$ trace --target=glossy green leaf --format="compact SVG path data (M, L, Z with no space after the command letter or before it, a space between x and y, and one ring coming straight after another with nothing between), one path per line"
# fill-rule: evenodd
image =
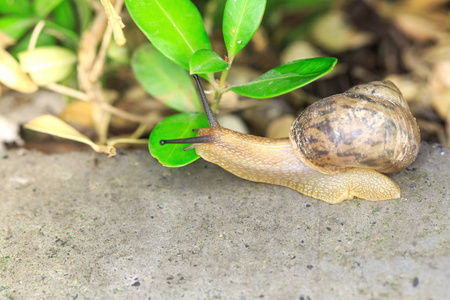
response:
M2 16L0 19L0 30L2 31L10 37L15 40L17 40L29 30L33 26L37 23L37 19L35 17L13 16Z
M223 24L223 31L224 39L230 61L232 61L237 53L250 41L260 24L263 16L266 4L266 0L227 0L224 11Z
M76 50L80 38L77 33L71 30L65 28L51 21L46 21L43 31L49 33L57 31L59 33L58 38L63 44L67 47L73 48L73 50Z
M71 31L75 31L76 29L76 18L75 13L71 4L69 0L64 0L57 6L53 12L53 16L54 22L62 27Z
M231 87L229 89L241 95L254 98L268 98L277 96L286 93L303 86L326 74L333 68L337 61L337 59L329 57L317 58L298 60L281 65L267 72L253 81L245 84Z
M229 66L227 62L221 58L218 54L211 50L207 49L202 49L197 51L192 55L189 66L191 74L199 74L219 72L225 70Z
M15 1L7 0L0 0L0 14L7 14L24 15L28 15L32 14L32 8L29 0L13 0Z
M34 9L37 15L41 17L42 18L44 18L58 6L63 0L35 0L34 3Z
M188 0L155 0L141 1L125 0L126 5L132 18L137 25L157 49L174 62L188 70L191 56L199 49L211 49L211 45L204 28L201 16L199 12L192 2Z
M176 139L183 138L195 137L197 133L192 131L191 129L208 128L209 126L205 113L182 113L167 118L160 122L153 130L149 139L149 150L152 156L158 159L161 164L168 167L178 167L186 165L198 159L199 158L194 149L184 151L182 150L190 145L188 144L166 144L162 146L160 144L160 140Z
M131 63L133 71L137 79L145 90L151 95L166 105L178 111L201 111L201 106L199 98L194 86L192 80L185 70L168 59L150 44L145 44L134 52Z

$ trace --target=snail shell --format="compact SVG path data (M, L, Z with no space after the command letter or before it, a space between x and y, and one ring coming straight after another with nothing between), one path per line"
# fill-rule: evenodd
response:
M406 103L399 89L391 81L377 81L356 86L343 93L325 98L311 105L297 117L291 126L290 137L291 142L299 158L312 169L328 174L342 172L349 168L369 168L384 173L397 172L412 163L418 154L420 142L419 128Z

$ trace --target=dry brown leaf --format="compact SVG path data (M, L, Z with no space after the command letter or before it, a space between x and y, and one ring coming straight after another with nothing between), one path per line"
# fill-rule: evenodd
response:
M448 91L443 91L433 92L432 101L432 105L440 117L444 120L446 120L450 114L450 90L446 90Z
M220 102L220 109L229 110L233 110L237 108L239 104L239 97L237 93L231 91L227 91L227 92L223 94L221 99Z
M256 51L261 52L267 51L269 42L268 43L268 38L266 34L262 28L259 28L255 33L252 39L252 42L254 47Z
M411 38L419 42L425 42L437 39L443 37L447 34L441 31L432 21L422 16L404 12L400 12L394 17L394 22L399 29L406 35Z
M270 138L284 138L289 136L290 129L292 124L295 119L296 118L292 115L285 115L271 122L268 126L266 132L266 136Z
M425 54L422 56L425 61L432 64L439 63L440 61L450 59L450 38L449 40L445 42L439 43L437 45L433 45L433 46L426 50Z
M444 60L435 64L430 81L430 87L432 98L431 100L433 108L435 109L438 114L443 120L447 120L450 114L450 80L449 76L450 72L450 59Z
M414 80L411 76L405 75L404 75L393 74L383 79L392 81L400 90L405 99L408 103L415 101L416 101L419 96L421 87L421 83L416 80Z
M448 89L450 89L450 59L446 59L448 60L443 60L437 63L436 63L433 74L440 83Z
M411 11L421 12L433 9L449 1L447 0L408 0L404 1L399 1L399 2L402 7Z
M94 126L94 122L92 116L93 116L94 104L89 102L81 101L75 101L68 105L65 109L60 115L60 118L64 121L84 127L93 128Z
M356 30L350 23L344 13L336 10L337 11L332 11L322 16L315 24L312 30L312 37L320 46L332 52L341 52L362 47L372 42L374 37L370 34Z
M217 118L218 121L223 127L228 128L232 130L247 134L248 133L248 129L246 125L242 120L242 119L232 114L221 114L223 115L218 115Z
M287 46L282 52L280 56L281 63L287 63L295 60L302 59L317 57L321 57L325 56L323 53L309 42L304 40L300 40L292 43Z

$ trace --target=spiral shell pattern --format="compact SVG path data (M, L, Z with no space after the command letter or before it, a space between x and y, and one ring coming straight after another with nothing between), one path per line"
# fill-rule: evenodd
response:
M311 168L324 173L336 173L344 171L349 168L367 168L376 170L383 173L392 173L403 169L412 163L418 154L420 143L419 128L400 92L396 86L390 81L380 81L356 86L344 93L325 98L311 105L301 113L291 126L290 139L292 144L301 160Z

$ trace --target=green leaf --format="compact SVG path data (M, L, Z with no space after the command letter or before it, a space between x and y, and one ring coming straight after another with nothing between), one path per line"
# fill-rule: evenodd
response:
M322 58L317 58L298 60L281 65L267 72L253 81L245 84L231 87L229 89L241 95L254 98L268 98L277 96L286 93L303 86L311 82L329 72L333 68L337 61L337 58L326 57Z
M71 4L68 0L63 0L55 9L53 13L54 22L64 28L69 30L73 32L76 30L76 18L75 13Z
M207 49L202 49L197 51L192 55L189 66L191 74L199 74L219 72L225 70L229 66L227 62L221 58L218 54L211 50Z
M194 149L184 151L182 150L190 145L187 144L166 144L162 146L160 144L160 140L176 139L183 138L195 137L196 133L191 129L208 128L209 126L205 113L182 113L167 118L160 122L153 130L149 139L149 150L152 156L156 158L163 165L169 167L178 167L186 165L198 159L199 158Z
M126 0L125 3L132 18L137 25L157 49L170 59L189 71L189 62L192 55L199 49L211 49L211 45L204 28L201 16L199 12L192 2L188 0L156 0L140 1Z
M34 25L37 23L37 19L35 17L11 16L2 16L0 19L0 30L16 41L30 29Z
M224 39L230 61L232 62L236 54L249 42L259 26L260 25L266 4L266 0L227 0L224 11L223 24L223 31Z
M37 15L41 17L42 18L44 18L58 6L63 0L35 0L34 3L34 9Z
M137 79L145 90L151 95L166 105L178 111L200 111L202 110L199 98L191 79L185 70L171 61L163 55L150 44L145 44L134 52L131 63L133 71Z
M7 0L0 0L0 14L7 14L24 15L28 15L32 14L32 10L31 5L29 0L13 0L15 1Z
M58 38L62 41L65 46L72 48L76 51L77 45L78 47L79 38L78 34L71 30L65 28L51 21L46 21L43 31L46 32L50 33L56 31L59 33Z

